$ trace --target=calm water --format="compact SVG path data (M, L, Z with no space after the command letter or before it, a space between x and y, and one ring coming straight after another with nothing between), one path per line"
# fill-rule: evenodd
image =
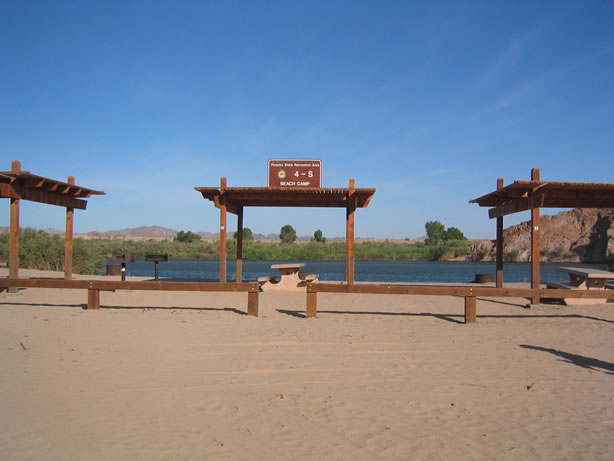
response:
M495 263L455 262L371 261L355 261L355 280L360 281L387 282L406 282L461 283L472 282L476 273L495 274ZM219 262L215 260L179 259L159 263L159 277L170 278L218 279L219 269ZM345 267L344 261L300 261L305 263L305 269L319 275L320 280L335 280L340 281L344 279ZM243 264L243 280L255 280L260 276L279 275L279 271L270 269L271 265L277 263L288 263L288 261L279 261L245 260ZM530 280L530 265L526 263L504 264L504 282L526 282ZM568 275L557 270L561 266L574 266L568 262L559 264L541 264L541 279L562 282L568 280ZM136 259L134 263L127 264L127 276L154 277L154 263ZM235 280L235 262L230 260L227 263L227 280ZM580 265L584 267L600 268L598 265Z

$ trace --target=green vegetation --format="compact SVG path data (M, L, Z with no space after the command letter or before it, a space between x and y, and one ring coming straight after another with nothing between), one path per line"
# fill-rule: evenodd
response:
M64 269L64 238L57 235L50 235L42 231L25 228L20 231L20 248L19 261L20 267L44 270L60 271ZM104 264L104 257L83 239L74 239L73 244L73 272L83 274L96 274ZM0 236L0 260L8 260L8 244L9 236L8 232L2 232Z
M565 261L569 259L572 255L561 247L552 249L546 248L542 248L540 251L541 258L548 261L553 262Z
M429 245L437 245L442 242L454 240L466 240L466 238L462 232L457 228L451 227L446 230L445 226L438 221L428 221L425 225L425 229L427 233L427 238L425 242Z
M317 242L322 243L326 243L326 239L323 236L323 235L322 231L318 229L314 233L314 240Z
M253 234L250 228L246 227L244 227L242 233L242 237L244 242L253 240ZM238 237L238 231L237 231L233 234L233 238L236 240Z
M200 236L190 231L184 232L183 230L178 232L174 240L178 242L190 243L201 240Z
M294 228L289 224L282 226L280 233L279 238L280 236L281 243L288 244L289 244L293 243L296 239L296 232Z
M503 259L504 262L511 263L519 262L520 256L520 254L518 250L515 249L507 252L504 252Z
M76 238L73 242L73 268L75 273L86 274L93 274L102 270L104 266L104 258L117 253L130 253L141 259L147 254L168 254L171 259L217 259L219 255L219 241L204 241L199 239L169 240L156 240L152 239L141 241L117 239L86 239ZM470 250L471 242L466 240L449 240L436 245L428 245L424 243L395 243L387 241L359 243L355 245L355 257L359 260L433 261L446 260L468 255ZM345 242L328 243L315 241L293 245L247 240L244 244L244 259L255 260L343 260L345 256ZM54 236L30 229L22 229L20 236L20 267L61 271L64 267L64 241L62 236ZM8 232L1 232L0 237L0 260L8 261ZM227 244L228 255L231 259L236 253L237 240L229 240Z

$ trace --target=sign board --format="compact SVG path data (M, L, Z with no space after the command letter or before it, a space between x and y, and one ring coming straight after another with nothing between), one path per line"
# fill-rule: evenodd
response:
M268 187L308 188L321 188L321 160L309 159L270 159L268 162Z

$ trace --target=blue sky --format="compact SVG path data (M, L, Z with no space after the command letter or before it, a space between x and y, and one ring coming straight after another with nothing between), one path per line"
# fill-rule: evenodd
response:
M614 182L614 1L260 1L0 1L0 170L8 170L12 159L20 159L26 171L60 180L74 174L79 185L106 191L107 195L90 198L87 211L76 212L75 232L156 225L177 229L216 232L220 213L192 187L218 185L220 176L227 176L229 186L266 186L268 158L321 158L324 187L346 187L351 176L358 186L378 189L369 207L356 214L356 236L365 237L414 238L424 234L424 222L435 219L472 237L494 237L495 225L485 210L467 201L496 189L496 180L529 179L531 167L540 167L543 180ZM345 235L345 210L249 208L245 213L245 225L258 233L278 233L283 224L292 224L299 235L311 235L318 228L328 237ZM62 208L22 203L21 225L39 228L64 228ZM505 219L505 226L529 219L526 212ZM9 223L8 202L0 217L0 227ZM229 229L237 227L231 215Z

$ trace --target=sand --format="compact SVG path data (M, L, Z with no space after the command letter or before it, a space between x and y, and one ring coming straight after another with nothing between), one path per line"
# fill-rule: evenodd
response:
M25 289L16 294L0 294L0 459L25 460L486 460L614 460L614 305L581 306L546 305L527 310L525 299L478 300L478 323L462 325L463 298L389 295L319 295L319 318L304 319L305 295L298 293L261 293L259 318L246 316L246 293L103 292L100 311L85 311L86 293L82 290ZM21 270L22 277L35 273Z

